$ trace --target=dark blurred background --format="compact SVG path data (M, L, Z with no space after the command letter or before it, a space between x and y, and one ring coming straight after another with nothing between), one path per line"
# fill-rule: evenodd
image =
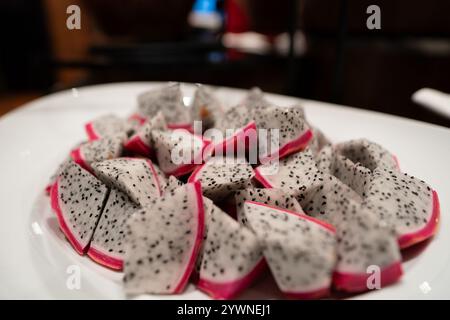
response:
M0 5L0 115L25 102L48 93L77 86L99 83L125 81L186 81L245 88L257 85L266 91L337 103L399 115L450 127L450 121L411 102L411 95L420 88L429 87L450 93L450 0L386 0L382 1L318 0L279 0L275 1L243 0L1 0ZM70 30L66 27L67 7L74 4L81 8L81 30ZM374 4L381 8L381 30L367 30L367 7Z

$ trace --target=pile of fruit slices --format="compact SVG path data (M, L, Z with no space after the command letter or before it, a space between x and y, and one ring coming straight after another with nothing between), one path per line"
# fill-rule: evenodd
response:
M88 140L75 146L53 176L47 190L61 230L76 251L111 269L124 271L124 290L128 295L182 293L189 281L213 298L228 299L236 297L258 279L262 273L270 272L278 287L287 297L303 299L328 297L330 290L361 292L369 290L367 283L374 265L379 271L379 280L382 287L398 281L402 274L401 250L432 237L436 233L439 217L439 204L437 193L423 181L400 171L396 157L379 145L364 139L333 144L316 128L308 122L301 106L281 107L268 101L260 90L253 88L238 105L225 111L211 89L199 85L189 108L184 105L180 84L171 84L140 94L136 112L126 120L110 114L96 119L86 125ZM220 153L242 143L250 153L255 144L248 142L247 132L263 130L279 129L278 149L259 152L256 163L250 163L244 158L218 157ZM219 139L193 133L192 125L193 120L202 120L203 132L210 128L236 129L232 135ZM175 162L171 156L174 149L190 155L191 161Z

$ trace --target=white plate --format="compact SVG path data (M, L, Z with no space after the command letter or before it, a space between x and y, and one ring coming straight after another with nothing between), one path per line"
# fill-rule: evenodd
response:
M55 219L51 214L47 200L42 191L52 173L65 156L70 147L84 138L83 124L94 117L110 112L125 116L134 108L137 94L157 84L153 83L128 83L95 86L57 93L37 100L11 113L0 119L0 258L0 298L62 298L66 299L87 298L123 298L120 282L122 274L104 269L86 258L78 256L70 247L58 230ZM380 143L397 155L403 170L425 180L437 190L440 196L442 217L439 234L424 249L419 255L404 264L405 275L400 282L387 288L356 296L356 298L379 299L405 299L450 298L450 220L447 216L450 206L450 179L449 175L450 155L450 130L441 127L387 115L318 102L303 100L308 118L335 142L354 138L365 137ZM266 292L275 292L272 281L264 281L244 294L246 298L273 298L277 296ZM244 94L242 90L219 88L217 93L222 100L231 105L240 99ZM200 299L208 297L191 286L182 296L164 296L164 298ZM300 100L278 95L267 95L270 100L283 105L288 105ZM80 267L80 289L70 290L75 270L71 266ZM188 98L192 95L193 86L185 84L183 88ZM147 298L162 298L154 296Z

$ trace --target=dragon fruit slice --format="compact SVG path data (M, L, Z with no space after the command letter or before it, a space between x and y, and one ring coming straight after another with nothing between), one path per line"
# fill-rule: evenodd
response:
M201 182L204 195L214 201L218 201L222 200L235 191L249 187L252 187L251 180L254 174L251 166L243 160L224 158L212 158L204 164L196 168L189 178L188 182L200 181Z
M110 114L103 116L99 117L90 122L85 125L85 130L90 141L95 140L106 137L120 136L126 139L127 133L130 129L129 123L127 124L126 120L120 118L112 114Z
M75 250L81 255L85 253L101 215L104 203L108 195L108 188L91 174L78 165L73 162L69 162L64 168L51 189L51 205L53 210L57 216L60 228Z
M296 212L303 212L302 208L296 199L291 195L286 194L282 190L273 188L269 189L251 188L236 191L235 196L236 210L237 214L237 218L241 223L245 224L244 214L243 213L244 205L245 201L252 201L261 203L290 210Z
M334 227L324 222L299 213L247 200L244 204L244 212L246 223L257 235L264 247L264 255L280 290L289 297L301 299L311 299L323 297L328 295L336 260L336 239Z
M367 188L365 201L368 207L378 215L379 219L384 221L389 225L394 226L397 234L400 247L405 248L432 237L436 233L440 216L440 209L438 195L431 187L424 182L412 176L385 168L376 168L372 173L372 179Z
M201 187L199 183L189 183L177 189L173 193L154 200L152 204L134 215L128 224L126 254L124 266L124 283L126 292L133 295L145 293L164 294L174 294L181 293L184 289L195 264L204 233L204 207L201 192Z
M380 271L380 287L383 288L398 281L402 274L401 258L395 236L392 231L374 218L373 213L369 212L362 207L351 201L352 205L348 205L354 209L343 211L355 215L355 218L347 220L342 226L337 227L338 248L338 261L337 266L333 275L333 283L336 289L349 292L361 292L368 291L368 281L371 274L369 267L378 267Z
M352 140L342 143L336 145L337 152L341 154L355 163L359 163L363 166L371 170L373 170L378 167L381 166L395 170L399 170L399 165L396 157L380 145L376 143L370 141L366 139L358 139L356 140Z
M265 163L276 158L282 158L306 148L306 147L313 137L313 133L306 121L302 109L295 107L283 107L271 106L259 111L255 113L256 126L258 130L259 154L259 159L261 163ZM260 139L263 137L262 132L266 133L266 139Z
M140 127L134 135L130 137L128 141L124 144L124 148L132 152L145 156L150 157L154 156L153 144L152 140L151 131L154 130L167 130L167 126L162 112L158 112L156 115Z
M160 111L162 112L170 129L183 128L188 129L192 127L189 111L183 102L183 97L179 83L175 83L145 92L138 96L138 105L139 113L151 119Z
M169 194L174 192L175 190L184 185L184 183L179 180L175 177L174 176L170 176L167 180L167 181L163 188L163 195Z
M203 129L207 129L215 126L216 121L223 117L224 112L222 108L221 104L216 98L213 93L211 89L203 85L199 85L194 95L191 110L191 117L193 120L202 121L202 125Z
M92 171L91 167L91 163L116 158L120 156L122 152L122 139L117 136L113 137L107 137L92 141L87 142L78 147L71 152L71 156L74 161L88 171Z
M195 135L184 129L178 129L170 132L154 130L152 133L152 137L156 151L158 162L162 171L168 175L173 175L177 177L185 175L193 171L197 165L203 163L203 159L207 156L207 146L211 143L207 140L202 139L202 137Z
M259 241L253 233L245 227L240 224L221 210L211 202L207 206L205 201L205 206L208 210L206 215L207 219L207 230L202 251L199 278L197 282L197 287L211 296L216 299L230 299L236 296L247 287L265 270L266 264L263 258L261 248Z
M92 238L87 254L90 258L100 264L116 270L121 270L123 267L123 262L125 242L125 226L128 220L140 207L133 202L127 195L113 187L110 192L108 199L104 207L103 211Z
M395 282L402 276L401 257L395 234L392 229L376 217L375 213L362 205L360 196L352 189L333 176L324 174L322 184L316 184L306 189L297 198L307 214L336 226L338 243L337 249L338 255L338 261L333 278L333 283L338 289L351 292L368 291L367 280L371 274L367 272L369 266L377 266L380 270L381 285L385 286Z
M155 168L157 167L148 159L130 158L117 158L92 164L93 170L98 178L108 185L115 187L124 192L137 204L144 206L150 203L155 197L159 197L162 193L161 188L161 184L165 182L160 181L160 176Z

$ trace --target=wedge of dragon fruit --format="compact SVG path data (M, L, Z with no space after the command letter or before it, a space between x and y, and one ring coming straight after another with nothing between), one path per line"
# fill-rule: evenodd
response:
M290 154L297 152L306 148L306 147L313 137L313 133L305 119L303 109L296 107L283 107L271 106L263 109L255 109L254 114L258 135L259 159L261 163L266 163L270 160L287 157Z
M204 234L204 226L205 220L203 200L200 183L189 183L177 189L173 193L154 200L149 206L135 214L130 220L127 230L127 241L124 268L125 275L123 279L126 293L130 295L135 295L144 293L167 294L174 294L181 293L184 289L193 270Z
M211 202L206 200L205 203L206 213L207 229L202 250L199 275L199 278L196 284L199 289L206 292L212 297L216 299L230 299L236 296L250 285L265 270L266 264L263 258L261 248L259 241L253 233L245 227L241 225Z
M193 100L191 107L191 119L194 121L202 121L202 130L214 127L217 121L223 116L224 112L220 102L215 97L212 90L208 87L203 85L198 85L196 91L194 95Z
M171 131L166 131L152 130L152 137L159 165L161 169L165 174L177 177L185 175L191 172L208 157L208 146L211 142L204 139L200 136L195 135L184 129L178 129Z
M249 188L245 189L236 191L235 196L236 213L238 221L245 224L245 220L243 212L244 206L245 201L252 201L261 203L281 208L290 210L296 212L303 212L302 208L296 199L291 195L286 194L282 190L273 188L268 189L266 188Z
M155 89L143 93L138 96L138 105L139 113L151 119L159 112L161 111L163 114L167 123L168 128L173 129L182 128L192 130L192 125L188 108L183 104L183 97L179 83L174 83Z
M269 266L280 290L289 297L301 299L311 299L323 297L328 295L332 280L332 276L336 261L336 239L334 227L324 222L299 213L252 201L245 201L243 211L247 225L254 231L263 244L263 252Z
M380 146L364 141L363 145L374 151L370 155L364 156L352 153L351 156L364 162L369 168L353 161L339 154L335 155L333 173L336 177L356 191L364 200L366 206L372 211L376 213L379 219L396 230L400 247L405 248L432 237L437 229L440 212L438 195L432 188L423 181L397 170L397 164L391 155L382 150Z
M78 164L88 171L92 171L91 164L95 162L116 158L120 156L122 152L122 141L121 137L117 136L111 136L84 143L80 146L75 149L71 151L71 158Z
M123 259L125 252L125 226L128 220L140 207L136 204L124 193L118 189L112 188L101 215L91 241L87 254L93 260L100 264L115 270L122 270L123 266Z
M376 168L372 173L371 181L367 184L365 202L368 208L375 212L378 218L395 228L399 244L401 248L405 248L432 237L436 233L440 216L440 207L437 193L428 185L423 181L407 174L391 170L387 168Z
M93 170L98 178L108 185L115 187L124 192L137 204L144 206L150 203L155 197L159 197L162 193L161 185L165 183L165 179L157 173L156 166L149 159L131 158L116 158L118 159L107 160L92 164Z
M60 228L75 250L81 255L85 253L90 242L96 226L100 218L104 204L108 195L108 188L90 173L74 162L69 162L59 175L51 190L51 206L57 217Z
M90 122L85 125L85 130L89 140L96 140L101 138L119 136L125 139L127 135L131 128L129 123L124 119L122 119L112 114L110 114L103 116L99 117Z
M138 129L137 129L136 133L129 138L124 145L124 148L129 151L148 157L152 157L155 155L151 133L152 130L167 130L167 125L164 118L162 112L158 112L156 115L146 122Z
M254 175L252 168L244 159L239 160L232 158L217 158L213 157L204 164L196 168L189 178L188 182L200 181L201 182L204 195L214 201L218 201L222 200L235 191L249 187L252 187L251 180Z
M373 266L379 269L380 285L386 286L397 281L402 276L401 257L394 231L384 221L380 221L373 211L362 205L362 199L355 191L332 175L324 174L322 183L309 185L306 189L303 189L297 197L305 212L309 215L332 224L337 230L338 247L337 245L338 260L333 282L336 287L340 290L352 292L368 291L367 281L371 274L366 271Z

